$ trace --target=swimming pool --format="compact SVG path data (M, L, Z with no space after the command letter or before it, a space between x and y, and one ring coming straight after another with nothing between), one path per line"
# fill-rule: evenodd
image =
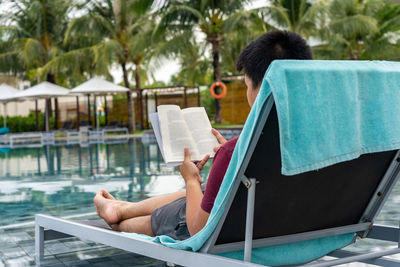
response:
M177 168L166 167L156 144L143 144L140 139L135 138L121 144L93 144L83 147L79 145L61 146L47 146L36 148L21 148L9 150L0 150L0 227L5 225L16 224L33 221L35 213L44 213L59 216L66 216L94 212L93 198L98 190L105 189L109 191L118 199L130 201L138 201L147 197L175 191L184 188L184 181L180 176ZM202 172L205 178L210 168L209 162Z
M109 191L118 199L130 201L137 201L152 196L175 191L184 188L185 184L177 168L166 167L156 144L143 144L140 138L134 138L118 144L104 144L49 146L33 148L0 149L0 267L2 257L10 257L6 263L13 259L18 263L33 263L33 228L34 214L39 213L49 214L61 217L79 218L84 217L96 218L93 202L93 198L98 190L105 189ZM49 244L50 254L55 264L68 262L72 259L81 261L88 258L93 258L120 252L77 240L67 240ZM400 201L400 184L397 184L376 221L379 224L398 226L400 219L399 205ZM355 252L377 251L384 247L396 247L393 243L362 240L348 249ZM156 261L148 265L148 259L139 258L134 260L134 265L155 266L160 263ZM206 178L211 167L211 161L202 170L202 178ZM121 257L116 257L115 261L121 261ZM6 238L14 241L11 245ZM90 250L86 247L94 247Z

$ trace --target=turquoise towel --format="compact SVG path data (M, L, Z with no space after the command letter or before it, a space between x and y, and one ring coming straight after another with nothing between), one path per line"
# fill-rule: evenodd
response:
M264 76L263 90L272 91L276 105L279 120L282 164L282 174L291 175L318 169L344 161L355 159L362 154L396 149L400 148L400 62L370 61L319 61L279 60L272 63Z
M195 251L199 250L214 230L224 210L228 198L231 192L234 180L243 161L254 131L255 126L262 108L271 92L265 80L247 119L234 151L228 168L216 198L214 206L206 225L200 232L186 240L181 241L175 240L167 236L150 237L145 235L140 235L132 233L125 233L128 235L135 236L147 240L151 240L172 248ZM326 238L276 246L253 249L252 254L252 261L259 264L276 266L278 265L299 264L307 262L323 256L336 249L348 245L352 240L355 234L346 234ZM238 259L242 259L243 251L220 254L224 256Z

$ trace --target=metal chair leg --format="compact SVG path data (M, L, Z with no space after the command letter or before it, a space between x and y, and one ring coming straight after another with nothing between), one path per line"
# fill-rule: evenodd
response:
M36 264L39 265L40 265L43 260L44 256L44 228L42 227L36 222L35 225L35 256Z

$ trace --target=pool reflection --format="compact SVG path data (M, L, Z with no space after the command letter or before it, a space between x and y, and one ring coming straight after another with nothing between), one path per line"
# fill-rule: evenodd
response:
M35 213L44 213L62 216L94 212L92 200L96 192L101 189L105 189L111 192L116 198L131 201L137 201L151 196L175 191L184 188L184 182L179 173L178 169L165 166L157 144L143 144L140 139L132 139L124 143L116 144L91 144L85 147L77 145L59 146L46 146L38 148L18 148L0 152L0 226L28 221L32 221ZM206 177L211 165L207 163L202 176Z

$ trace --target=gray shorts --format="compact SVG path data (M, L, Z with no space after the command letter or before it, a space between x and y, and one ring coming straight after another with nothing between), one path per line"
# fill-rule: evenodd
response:
M155 236L166 235L176 240L183 240L189 238L190 234L186 222L186 197L182 197L176 200L153 211L151 215L151 225L152 231ZM206 185L207 184L202 184L201 188L204 194L204 192Z

